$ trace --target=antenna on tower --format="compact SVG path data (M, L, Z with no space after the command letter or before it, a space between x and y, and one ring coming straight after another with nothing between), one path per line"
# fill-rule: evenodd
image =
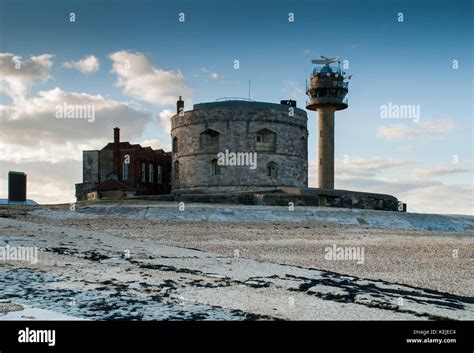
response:
M251 97L251 82L249 79L248 83L249 81L249 89L248 98L250 101Z

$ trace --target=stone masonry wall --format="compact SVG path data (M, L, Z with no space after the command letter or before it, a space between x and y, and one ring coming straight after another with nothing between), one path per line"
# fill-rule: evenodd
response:
M279 186L306 187L308 182L307 141L308 137L306 112L296 108L293 117L289 115L289 106L273 104L259 103L254 109L251 103L247 102L245 107L236 106L224 107L207 103L206 108L185 112L183 116L176 115L172 119L172 138L178 137L178 150L173 156L172 190L176 193L239 192ZM247 166L220 166L220 175L213 175L212 160L217 158L217 152L225 152L226 148L230 152L257 152L257 167L254 171ZM268 129L276 134L276 148L274 152L266 152L256 151L256 132L263 129ZM201 133L209 129L219 132L219 146L204 148L201 143ZM267 171L267 165L270 161L276 163L276 177L269 177ZM175 178L175 161L179 161L179 179Z

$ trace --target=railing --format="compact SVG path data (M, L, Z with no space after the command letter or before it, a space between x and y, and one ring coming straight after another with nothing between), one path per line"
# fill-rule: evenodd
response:
M320 67L315 67L313 70L313 74L319 73L324 70L326 72L328 72L328 68L327 66L324 66ZM330 70L331 70L330 72L339 74L340 75L342 74L342 70L339 67L335 66L329 66Z
M318 81L316 85L314 85L314 86L309 83L306 84L306 90L308 90L312 88L323 88L340 87L348 89L348 82L338 81Z
M307 106L314 101L316 101L319 103L317 104L332 103L341 102L348 105L348 98L346 97L341 100L341 99L337 97L333 97L329 96L330 97L315 97L314 99L310 100L307 99L306 102L306 106Z
M247 98L237 97L222 97L215 100L216 102L225 101L229 101L233 100L244 101L254 102L255 101Z

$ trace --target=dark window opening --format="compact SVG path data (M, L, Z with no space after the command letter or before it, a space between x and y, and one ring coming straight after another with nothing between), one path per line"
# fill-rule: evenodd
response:
M275 178L276 176L277 170L277 166L275 162L269 162L267 165L267 175L272 178Z
M173 138L172 148L172 152L174 153L178 153L178 138L176 137Z
M217 176L221 174L221 171L220 166L217 159L213 159L211 162L211 172L213 176Z
M255 135L255 149L256 151L267 152L275 152L276 150L276 133L268 129L264 129L257 131Z
M179 179L179 161L175 161L174 164L174 175L175 179Z

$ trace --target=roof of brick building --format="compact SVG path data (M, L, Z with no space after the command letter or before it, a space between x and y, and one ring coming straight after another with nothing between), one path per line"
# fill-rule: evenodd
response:
M134 190L122 182L121 182L114 179L109 179L105 181L104 181L88 190L88 192L101 191L125 190Z

